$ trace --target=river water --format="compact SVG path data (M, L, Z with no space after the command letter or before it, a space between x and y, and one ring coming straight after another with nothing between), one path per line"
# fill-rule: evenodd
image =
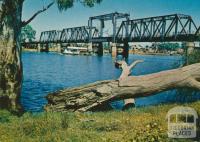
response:
M26 111L42 111L43 106L47 103L45 97L48 93L53 92L57 90L69 87L78 86L86 83L90 83L101 80L112 79L117 79L122 71L114 67L114 61L110 55L104 55L103 57L93 56L76 56L62 55L55 53L42 53L28 52L24 52L22 56L24 71L23 88L22 93L21 102ZM137 65L133 70L132 75L141 75L179 67L183 62L183 58L180 56L164 56L142 55L130 55L128 62L130 63L135 60L140 59L144 60L144 62ZM181 101L186 100L181 97L177 97L176 90L160 93L154 96L144 98L136 99L136 106L152 105L169 102ZM111 105L119 110L121 107L120 102L116 102ZM194 96L191 100L195 100L200 98L199 96Z

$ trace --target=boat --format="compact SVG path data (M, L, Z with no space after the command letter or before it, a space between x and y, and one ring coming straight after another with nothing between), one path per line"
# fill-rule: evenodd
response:
M72 55L79 55L80 53L81 52L77 49L65 49L63 52L63 54Z

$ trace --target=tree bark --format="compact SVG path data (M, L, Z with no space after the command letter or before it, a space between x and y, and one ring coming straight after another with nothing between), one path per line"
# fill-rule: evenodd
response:
M22 109L19 98L20 98L22 81L22 69L20 41L20 36L19 35L21 31L21 20L22 10L23 0L5 0L1 2L0 3L0 108L8 109L12 111L21 111Z
M128 66L123 60L117 63L123 70L121 75L119 79L115 80L101 81L83 86L69 89L66 89L52 93L47 96L48 103L45 107L45 111L80 111L84 112L87 111L96 110L114 100L134 98L145 97L150 96L163 91L178 88L188 87L189 88L200 89L200 63L195 64L176 69L164 71L156 73L146 75L136 76L129 76L131 68L141 61L137 61Z

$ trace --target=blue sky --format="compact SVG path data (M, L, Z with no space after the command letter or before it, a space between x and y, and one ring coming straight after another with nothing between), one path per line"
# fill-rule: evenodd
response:
M85 7L79 3L75 3L74 7L66 11L60 12L57 7L57 5L55 5L48 10L37 17L31 24L33 28L37 31L37 39L39 36L41 31L50 30L60 30L64 28L71 27L87 25L88 18L91 16L94 16L113 12L130 13L132 19L153 16L155 16L178 13L184 14L191 15L198 27L200 24L200 0L103 0L102 4L96 6L92 8ZM43 5L47 5L52 0L26 0L24 4L23 11L23 20L27 19L35 12L43 7Z

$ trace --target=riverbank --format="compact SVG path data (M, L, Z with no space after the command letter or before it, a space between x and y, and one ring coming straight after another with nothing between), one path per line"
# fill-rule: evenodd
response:
M166 53L154 53L150 52L148 53L138 52L134 52L136 53L131 53L129 54L140 55L149 55L162 56L182 56L185 54L181 54L173 53L174 54Z
M26 142L57 141L55 142L70 141L77 142L81 141L84 142L93 141L97 142L110 141L123 142L127 141L134 142L161 141L166 142L175 140L168 138L167 133L167 122L166 117L168 110L178 105L179 104L169 104L167 105L157 106L143 107L123 112L121 111L100 112L90 113L42 113L36 114L25 113L22 117L18 117L13 115L6 111L0 110L0 138L1 142L10 142L15 141ZM184 105L192 107L200 114L200 101ZM176 141L188 142L193 140L176 139Z
M39 52L37 48L23 48L22 51L25 52ZM57 52L57 49L52 49L54 48L50 49L49 48L49 52Z
M151 55L166 56L180 56L184 54L170 53L161 53L157 52L159 53L149 52L136 52L130 51L129 55L130 54L131 56L131 54L135 55L133 54L140 55ZM23 48L23 52L38 52L38 50L36 49ZM52 49L51 48L49 52L57 52L57 50ZM104 54L111 54L109 52L105 52ZM80 54L83 55L85 54ZM86 53L85 55L87 55Z

